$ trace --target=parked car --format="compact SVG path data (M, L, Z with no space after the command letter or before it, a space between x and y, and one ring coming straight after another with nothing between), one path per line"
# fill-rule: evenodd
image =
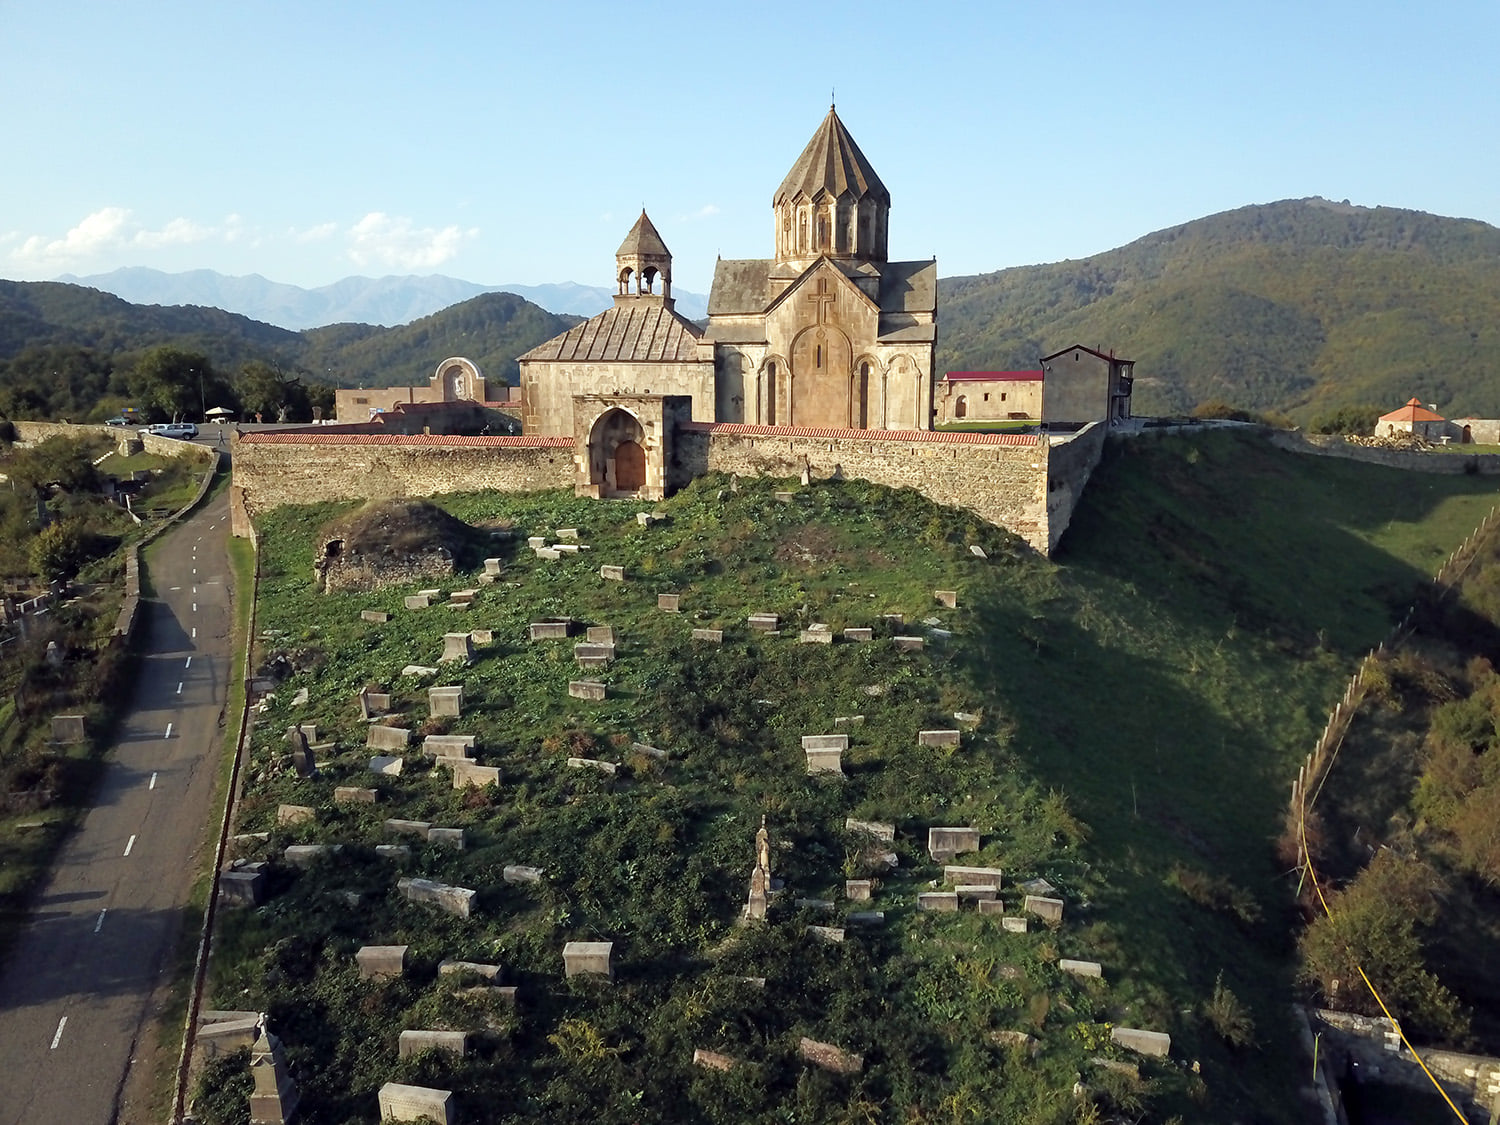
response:
M152 425L139 431L141 435L151 435L186 440L190 440L198 437L198 429L196 425L191 423L166 423Z
M122 427L130 424L129 420L123 416L116 416L105 420L105 426Z

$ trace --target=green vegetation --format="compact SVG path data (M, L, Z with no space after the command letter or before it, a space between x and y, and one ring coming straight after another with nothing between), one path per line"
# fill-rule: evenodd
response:
M1140 414L1182 413L1215 398L1248 410L1285 412L1304 422L1343 407L1380 402L1384 413L1415 395L1447 414L1500 416L1500 230L1483 223L1390 208L1359 208L1315 198L1241 208L1154 233L1125 246L1084 259L940 281L939 371L1034 365L1038 358L1076 342L1107 347L1136 360L1135 409Z
M66 284L0 281L0 417L99 422L134 404L148 421L201 417L202 411L217 405L276 421L285 406L289 421L310 421L315 406L332 416L332 386L424 385L442 359L459 353L476 361L494 388L517 381L516 356L575 324L580 318L554 315L510 293L485 294L404 326L337 325L296 333L209 308L136 306L99 291Z
M376 1088L388 1079L453 1087L467 1121L941 1121L1228 1120L1252 1107L1261 1121L1303 1120L1288 1020L1290 888L1272 852L1291 776L1349 671L1495 500L1494 483L1470 476L1415 478L1371 465L1280 453L1249 434L1112 444L1056 563L1038 559L1000 531L915 496L854 482L816 484L777 504L771 483L705 478L661 506L669 522L640 529L633 505L593 503L558 494L449 496L440 505L494 539L507 571L470 609L402 610L403 588L363 595L311 593L313 548L343 506L277 510L262 525L261 663L291 670L258 727L238 832L270 831L271 847L322 840L346 845L338 860L303 870L275 867L267 905L224 916L215 953L215 1002L270 1011L313 1121L373 1120ZM929 824L975 824L985 835L977 862L1005 868L1007 913L1019 910L1018 881L1043 876L1069 904L1061 928L1006 934L991 917L916 913L914 896L939 874L923 849ZM475 733L481 761L502 769L498 789L452 791L447 772L412 749L399 780L369 775L355 694L369 682L385 684L417 733ZM408 871L479 890L468 922L402 901L393 864L374 855L387 816L467 828L464 853L416 843ZM605 703L570 700L571 643L527 641L525 623L551 614L616 626L621 644ZM792 631L813 622L877 627L884 612L938 618L953 638L904 655L887 644L798 645ZM428 718L424 683L399 677L406 663L436 663L445 631L493 627L496 643L434 681L465 686L462 719ZM738 926L761 815L771 830L774 873L787 882L765 925ZM804 926L839 923L844 879L869 874L886 924L823 945ZM806 778L798 739L857 713L843 783ZM1111 1023L1170 1031L1173 1062L1142 1060L1139 1080L1088 1060L1125 1054L1108 1042ZM455 993L435 973L443 957L501 963L520 1004ZM561 978L565 940L615 940L618 980L607 988ZM404 1027L478 1030L471 1056L395 1057ZM296 778L280 734L297 720L337 743L314 780ZM802 1034L865 1054L864 1073L839 1079L795 1058ZM405 979L360 982L353 950L390 941L412 946ZM874 872L867 843L843 830L848 817L897 822L897 869ZM593 550L555 563L533 558L519 542L574 525ZM952 725L955 710L979 716L960 749L916 747L917 729ZM727 1075L691 1066L697 1046L743 1060ZM380 788L377 806L333 804L337 784ZM1062 956L1101 961L1103 982L1059 973ZM280 803L314 805L316 824L276 826ZM746 613L780 612L782 637L746 632ZM505 884L503 865L545 867L540 885ZM565 767L567 756L609 759L615 776ZM692 625L725 628L722 647L689 641ZM657 611L656 593L682 593L682 616ZM626 584L600 581L599 563L625 565ZM957 611L934 607L936 588L959 590ZM362 607L392 611L384 627L359 621ZM833 900L832 913L795 906L796 898ZM1034 1035L1036 1059L1003 1033ZM668 751L662 762L632 749L637 741Z

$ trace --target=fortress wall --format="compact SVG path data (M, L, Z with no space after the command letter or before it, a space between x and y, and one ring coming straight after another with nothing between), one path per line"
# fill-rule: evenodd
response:
M1500 455L1447 452L1421 452L1379 448L1346 443L1339 435L1305 435L1295 432L1278 430L1271 433L1270 440L1273 445L1291 452L1338 457L1395 468L1434 474L1458 474L1462 473L1486 475L1500 474Z
M1108 428L1102 422L1094 422L1069 438L1053 440L1048 449L1047 472L1047 546L1041 549L1050 554L1056 547L1068 525L1086 484L1100 460Z
M937 503L969 509L987 521L1011 530L1044 554L1049 548L1046 482L1049 448L1027 435L996 440L989 435L920 433L920 439L890 431L870 431L857 436L847 431L825 431L835 436L811 436L815 431L767 427L737 427L697 424L678 431L674 453L673 479L713 471L749 475L798 476L805 464L817 478L840 475L890 486L914 488Z
M241 489L246 514L253 515L282 505L330 500L382 498L483 490L530 491L573 486L574 463L571 438L478 438L295 434L283 433L249 435L236 442L233 449L233 483Z

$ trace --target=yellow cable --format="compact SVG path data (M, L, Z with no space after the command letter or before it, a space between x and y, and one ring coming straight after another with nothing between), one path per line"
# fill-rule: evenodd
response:
M1406 1036L1400 1025L1361 966L1356 962L1355 968L1403 1043L1459 1121L1467 1125L1468 1119L1453 1102ZM1306 840L1306 811L1304 807L1299 818L1299 829L1306 872L1310 878L1319 901L1328 917L1332 919L1332 913L1321 889Z

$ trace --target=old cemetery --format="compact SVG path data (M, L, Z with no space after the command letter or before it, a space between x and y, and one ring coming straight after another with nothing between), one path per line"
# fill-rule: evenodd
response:
M279 510L262 520L256 662L280 677L257 714L234 838L233 903L220 916L209 985L215 1009L265 1014L305 1122L427 1117L467 1122L1009 1121L1300 1119L1300 1065L1290 1052L1255 1049L1289 1034L1283 895L1271 851L1286 774L1382 606L1347 608L1337 635L1273 618L1246 590L1199 580L1203 562L1161 553L1154 588L1122 571L1120 514L1097 497L1081 514L1076 558L1060 566L1037 558L997 529L908 493L839 481L802 485L708 477L660 506L581 501L564 494L440 498L473 531L447 579L317 594L312 563L340 506ZM232 1120L252 1082L242 1052L212 1058L199 1073L199 1118ZM1274 469L1264 503L1295 486L1326 493L1321 463L1232 447L1215 455ZM1375 518L1348 536L1367 545L1361 590L1418 572ZM1137 465L1109 465L1128 504L1137 503L1131 472L1174 483L1184 454L1167 444ZM1461 478L1414 518L1473 500ZM1202 535L1223 534L1226 515L1192 498ZM1250 1035L1225 1035L1227 1010ZM1318 550L1292 537L1282 552Z

